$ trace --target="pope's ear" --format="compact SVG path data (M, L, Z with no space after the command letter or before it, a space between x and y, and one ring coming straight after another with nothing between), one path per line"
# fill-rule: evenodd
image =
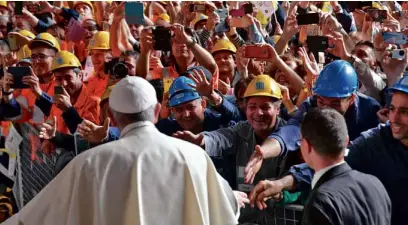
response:
M157 103L154 110L154 121L153 121L155 125L158 121L160 116L161 108L161 104L159 103Z

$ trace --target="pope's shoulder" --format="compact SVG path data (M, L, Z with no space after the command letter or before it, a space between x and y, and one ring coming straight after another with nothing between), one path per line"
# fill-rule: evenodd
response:
M156 130L150 130L145 132L127 136L116 141L111 142L98 146L87 151L77 157L87 158L87 161L102 160L106 160L110 161L114 160L120 162L127 162L131 163L140 159L147 160L153 160L157 163L159 163L166 160L173 159L182 163L188 161L193 161L197 162L201 160L207 161L207 156L204 150L198 146L182 140L165 135Z

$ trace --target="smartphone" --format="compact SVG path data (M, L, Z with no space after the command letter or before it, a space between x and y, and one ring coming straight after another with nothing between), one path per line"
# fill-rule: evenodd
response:
M329 46L329 42L328 37L324 36L307 36L307 41L306 39L307 47L313 52L322 52L326 50Z
M245 46L245 50L244 57L247 58L265 59L268 59L269 57L268 50L266 47L254 45L247 45L249 46Z
M206 6L203 4L190 4L189 7L190 12L193 12L205 14L206 10Z
M216 9L216 11L215 11L219 16L221 21L226 19L228 16L228 10L226 9Z
M126 2L125 5L125 19L128 24L131 24L144 25L145 21L144 20L144 8L143 3L139 2Z
M11 34L9 34L7 39L9 44L10 50L13 51L17 51L19 48L17 41L17 37L15 35Z
M387 19L388 15L386 10L370 9L369 10L368 8L367 13L373 22L378 22L382 23L383 21L383 20Z
M22 11L23 7L23 2L21 1L16 1L15 4L15 15L23 15Z
M248 25L247 20L246 20L243 18L237 17L233 17L229 22L229 26L232 27L240 28L244 28L248 27Z
M307 13L309 14L305 14L297 15L297 19L298 25L304 25L315 24L319 24L320 22L320 14L318 13Z
M396 50L392 50L392 58L395 59L402 59L404 58L406 53L404 49L394 49Z
M64 93L64 88L61 86L54 86L54 95L60 95Z
M154 42L154 50L169 51L171 51L171 33L170 29L165 27L159 26L155 27L154 27L152 31Z
M171 78L163 78L163 85L164 93L168 93L168 92L173 81L173 79Z
M382 35L385 43L392 44L407 44L408 42L408 35L406 35L400 32L383 32Z
M30 67L8 67L8 73L12 74L13 78L13 83L11 86L11 88L16 89L26 89L31 87L27 85L25 85L22 81L23 77L30 75L31 72Z

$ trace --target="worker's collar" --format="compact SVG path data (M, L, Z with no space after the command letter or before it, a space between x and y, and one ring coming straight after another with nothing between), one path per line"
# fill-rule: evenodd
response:
M128 134L137 129L146 126L150 126L154 127L154 124L152 122L148 121L142 121L134 123L128 125L124 128L121 131L120 139L121 138L126 137Z

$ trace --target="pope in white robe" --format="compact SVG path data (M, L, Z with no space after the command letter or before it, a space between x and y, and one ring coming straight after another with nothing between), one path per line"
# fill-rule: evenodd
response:
M197 146L165 135L159 132L151 121L141 121L128 124L121 129L121 138L117 141L98 146L77 156L33 199L18 213L4 223L4 225L154 225L228 225L237 224L239 209L237 201L227 182L219 176L211 160L203 150ZM110 107L117 112L126 113L138 113L157 103L153 87L144 79L136 77L128 77L119 82L111 92ZM138 103L129 103L125 106L111 102L114 101L124 101L123 95ZM143 96L147 93L155 97ZM141 94L144 99L139 100ZM128 93L129 89L134 93Z

